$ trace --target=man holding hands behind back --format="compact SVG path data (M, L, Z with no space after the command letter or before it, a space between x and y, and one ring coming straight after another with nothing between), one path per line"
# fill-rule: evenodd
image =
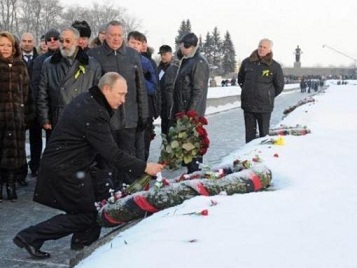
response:
M111 133L110 119L115 109L124 104L127 91L126 80L116 72L108 72L100 80L98 84L76 98L65 108L63 115L53 132L44 152L39 171L34 196L34 201L47 206L64 211L67 214L60 214L48 220L29 227L19 232L12 241L19 247L25 248L32 257L39 259L50 258L50 253L39 250L45 241L59 239L73 233L71 244L71 249L80 249L91 244L99 238L100 228L96 221L97 212L95 205L96 198L94 193L94 189L90 169L95 160L96 155L100 154L103 158L117 168L124 170L132 170L138 177L145 173L155 175L163 169L163 165L155 163L147 163L129 155L118 147Z
M271 113L274 107L274 99L283 91L284 85L284 78L282 69L279 63L273 60L272 46L273 44L271 40L267 39L263 39L259 42L258 49L254 50L251 55L242 62L238 75L238 83L242 89L241 94L241 107L244 111L246 144L257 137L257 125L258 123L259 136L263 137L269 134Z

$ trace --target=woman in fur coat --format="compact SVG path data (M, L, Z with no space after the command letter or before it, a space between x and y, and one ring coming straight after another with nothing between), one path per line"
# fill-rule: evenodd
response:
M2 189L4 184L6 185L7 199L13 201L17 200L16 187L16 178L19 171L26 163L26 158L25 143L26 139L25 132L34 114L29 97L29 79L26 66L21 57L21 52L18 43L10 32L2 31L0 34L0 202L3 198Z

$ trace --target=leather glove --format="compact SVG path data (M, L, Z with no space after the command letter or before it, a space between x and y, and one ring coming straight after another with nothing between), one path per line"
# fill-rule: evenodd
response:
M152 76L151 77L151 73L148 71L144 73L144 76L147 81L150 81Z
M140 132L144 131L146 128L148 123L148 119L146 118L139 118L138 121L137 127L137 131Z

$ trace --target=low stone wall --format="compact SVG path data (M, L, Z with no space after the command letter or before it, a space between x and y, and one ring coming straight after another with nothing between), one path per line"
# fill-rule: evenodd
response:
M240 95L238 94L236 95L223 97L217 98L208 98L207 101L207 107L216 107L228 104L234 103L238 101L240 101ZM300 90L300 88L298 87L293 87L295 88L284 89L283 93L284 92L286 92L296 90Z
M211 98L207 99L207 107L216 107L235 102L240 101L240 95L236 95L234 96L230 96L218 98Z

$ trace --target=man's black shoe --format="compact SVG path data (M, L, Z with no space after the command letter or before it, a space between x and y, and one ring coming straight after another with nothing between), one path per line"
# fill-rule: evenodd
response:
M28 186L28 183L24 180L26 179L22 180L18 180L18 184L21 186Z
M30 255L34 258L39 259L43 259L50 258L50 254L46 252L44 252L40 250L35 248L26 242L21 236L17 235L13 240L14 244L21 248L25 248Z

